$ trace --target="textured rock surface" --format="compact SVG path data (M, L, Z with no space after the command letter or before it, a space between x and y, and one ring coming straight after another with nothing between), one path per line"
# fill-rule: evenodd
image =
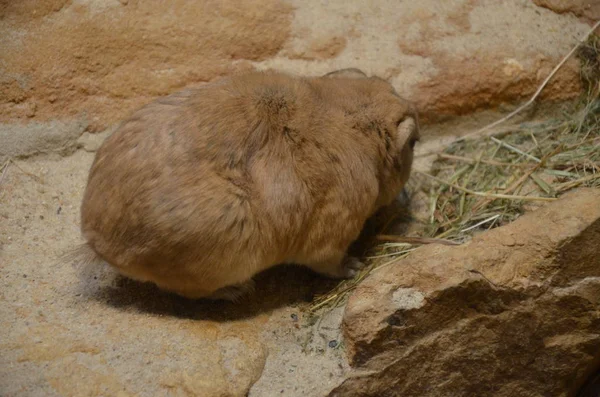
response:
M377 271L360 285L352 295L347 306L343 324L349 358L358 371L330 395L343 396L471 396L509 396L520 395L543 396L566 396L578 387L600 353L600 253L597 243L600 239L600 190L585 189L568 195L556 202L524 216L511 224L482 234L461 247L429 246L418 249L408 258Z
M231 3L213 0L156 2L104 0L57 0L45 1L2 2L0 25L0 51L2 55L0 85L4 98L0 110L3 119L44 119L87 116L91 129L99 129L117 121L130 111L156 96L167 94L186 85L206 81L235 70L235 61L244 60L258 61L276 54L288 38L291 7L276 0Z
M600 19L600 2L593 0L534 0L534 3L539 6L545 7L558 13L572 13L588 21L596 21Z
M213 0L190 1L182 0L153 3L136 0L25 0L0 2L0 118L5 123L23 123L62 119L84 119L90 131L100 131L119 120L135 108L157 96L243 69L273 67L298 73L319 74L338 68L355 66L390 79L401 93L417 102L425 116L433 119L520 100L533 92L538 84L588 27L574 15L562 14L537 6L530 0L454 0L441 3L437 1L384 0L348 3L344 0L321 2L262 0L232 3ZM563 68L544 93L545 98L562 99L573 97L579 89L577 62L573 59Z
M532 94L539 83L575 42L565 37L574 34L580 36L587 27L574 21L574 15L557 15L547 9L537 7L530 1L449 1L441 3L435 0L409 1L346 2L338 0L304 6L298 1L292 25L291 38L277 56L258 63L262 67L274 67L301 73L324 72L342 65L361 67L367 71L391 79L400 93L415 101L426 119L435 120L451 114L460 114L514 100ZM559 74L545 93L545 98L564 99L572 96L579 86L576 61L570 61ZM315 57L311 60L304 59L312 50L313 43L326 43L337 38L346 38L346 48L336 57L325 59ZM324 27L313 22L327 15L328 22ZM296 54L305 54L299 60ZM551 41L556 47L548 46Z

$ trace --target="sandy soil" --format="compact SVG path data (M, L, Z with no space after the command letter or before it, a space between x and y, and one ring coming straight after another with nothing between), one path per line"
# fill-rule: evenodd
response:
M69 157L46 157L10 163L0 184L0 242L2 246L0 261L1 282L0 295L0 394L4 396L41 395L114 395L118 392L140 395L177 395L208 390L203 382L216 384L215 388L237 394L262 375L252 389L251 396L270 396L276 390L288 395L320 395L335 385L346 371L341 349L332 347L339 339L340 310L330 313L321 323L309 326L301 311L314 294L325 291L333 283L302 269L290 267L277 269L259 277L257 293L242 304L193 302L160 292L151 286L120 279L105 269L81 276L75 267L56 258L79 241L78 216L79 203L93 155L82 150Z

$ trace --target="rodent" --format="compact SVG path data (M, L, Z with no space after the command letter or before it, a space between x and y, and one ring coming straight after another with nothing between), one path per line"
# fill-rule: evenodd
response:
M102 259L126 276L137 280L153 282L160 288L189 298L234 299L252 289L252 276L266 269L285 262L304 265L323 275L336 278L352 277L363 264L347 254L348 247L358 236L366 220L380 208L392 202L410 176L414 143L419 139L418 115L413 106L398 95L389 83L377 77L369 77L357 69L344 69L319 77L299 77L273 71L248 73L227 77L194 89L187 89L156 100L133 113L101 144L91 167L81 207L81 229L86 243L77 249L79 258Z

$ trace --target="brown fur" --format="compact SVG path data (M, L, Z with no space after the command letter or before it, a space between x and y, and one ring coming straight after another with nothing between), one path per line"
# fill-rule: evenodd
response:
M361 263L346 256L346 250L359 234L366 219L397 195L408 178L412 162L412 147L418 138L418 126L414 109L396 94L391 85L381 79L365 77L361 71L345 70L318 78L301 78L273 72L257 72L226 78L198 89L190 89L156 100L133 114L100 148L91 169L81 211L83 234L90 249L126 276L155 283L161 288L189 297L233 298L250 288L251 279L256 273L281 263L298 263L332 277L351 277Z

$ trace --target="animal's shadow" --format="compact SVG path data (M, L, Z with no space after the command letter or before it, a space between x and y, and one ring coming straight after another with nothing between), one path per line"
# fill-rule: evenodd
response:
M193 300L160 290L154 284L137 282L118 275L109 276L113 279L90 288L86 294L89 298L100 301L113 307L124 309L133 309L152 314L172 316L189 319L208 320L223 322L251 318L263 313L267 313L279 307L290 306L311 302L316 295L323 294L332 289L340 281L330 279L312 272L308 269L298 266L282 265L267 270L255 276L255 291L242 297L237 302L207 300L203 299Z
M340 282L315 273L305 267L289 265L281 265L265 271L255 276L255 288L254 292L240 298L237 302L215 301L202 299L192 300L159 290L154 284L137 282L111 273L100 277L94 276L96 280L84 281L85 296L117 308L138 310L144 312L160 315L176 316L181 318L210 320L223 322L251 318L260 314L285 306L295 306L311 302L315 297L331 290ZM389 207L385 208L367 221L359 238L350 248L349 254L360 257L376 244L375 235L390 226L397 232L401 232L412 220L409 207L410 199L405 193L404 199L399 199ZM393 225L389 222L394 218Z

